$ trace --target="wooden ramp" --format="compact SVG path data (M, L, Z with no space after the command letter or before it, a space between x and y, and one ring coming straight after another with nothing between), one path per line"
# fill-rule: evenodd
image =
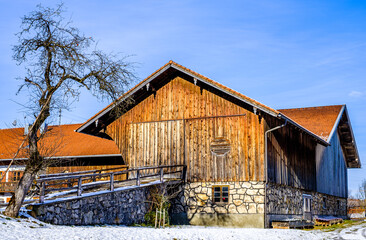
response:
M119 168L68 173L51 174L41 175L36 181L36 186L38 189L39 202L42 203L46 200L51 200L73 196L80 196L84 193L96 192L109 190L110 191L114 191L114 189L129 186L139 186L143 184L154 182L160 183L171 182L171 181L178 182L185 181L186 175L186 165L164 165L162 166L152 166L123 170Z

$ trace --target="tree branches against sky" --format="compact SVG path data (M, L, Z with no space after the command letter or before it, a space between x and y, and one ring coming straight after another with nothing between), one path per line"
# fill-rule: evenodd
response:
M137 72L139 77L143 79L171 59L242 93L274 108L304 107L318 105L347 104L361 157L362 163L366 167L366 129L364 125L366 101L366 3L362 1L288 1L284 0L274 1L144 1L140 0L122 1L113 0L109 1L85 0L77 1L65 0L65 5L75 26L98 41L98 47L106 51L122 52L126 55L134 55L132 60L141 64ZM14 95L19 84L15 79L22 70L16 66L11 57L11 47L16 41L15 34L19 25L21 17L35 8L38 3L48 6L55 5L60 1L10 1L0 0L0 84L0 127L5 128L17 118L23 121L22 108L12 101L23 102ZM86 93L82 93L79 103L75 104L72 112L63 112L62 123L83 122L105 106L107 102L98 102ZM358 185L366 174L364 170L350 170L350 189L357 191Z

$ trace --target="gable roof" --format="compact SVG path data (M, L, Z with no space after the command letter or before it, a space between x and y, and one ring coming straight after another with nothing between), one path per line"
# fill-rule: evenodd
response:
M338 132L345 157L346 158L347 166L353 168L360 168L361 166L358 150L347 110L346 105L334 105L330 106L308 107L304 108L280 109L279 111L288 117L292 119L320 137L330 143L333 136Z
M43 153L46 157L59 158L85 157L108 156L120 156L119 150L114 141L75 132L75 129L81 126L81 124L70 124L64 125L48 126L47 132L44 138L41 139L39 143L41 155ZM10 129L0 129L0 161L4 161L11 160L24 139L24 128L12 128ZM25 145L19 153L17 159L23 159L27 157L26 153L27 149Z
M335 106L330 106L310 107L304 108L282 109L277 110L298 123L304 127L317 135L321 138L329 142L330 138L329 137L335 124L337 119L340 112L344 105L333 105Z
M319 142L324 145L329 145L326 141L315 134L289 118L285 116L278 111L263 104L255 100L233 90L200 74L174 62L171 59L169 62L153 73L141 82L124 94L119 98L100 111L80 126L76 131L88 134L96 135L98 134L93 123L95 123L101 119L108 119L105 124L108 124L115 119L108 116L116 106L122 103L131 97L137 95L138 91L144 88L149 89L149 85L155 80L158 82L160 77L163 80L167 75L173 72L177 72L185 74L195 82L199 82L206 87L210 87L220 92L220 94L229 96L247 105L252 107L255 111L259 110L273 117L281 118L315 138Z

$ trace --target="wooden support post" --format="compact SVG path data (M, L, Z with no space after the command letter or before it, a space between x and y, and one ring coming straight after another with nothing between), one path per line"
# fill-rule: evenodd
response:
M136 185L139 186L140 186L140 170L137 170L136 181Z
M114 191L114 174L113 171L110 175L110 191Z
M162 168L160 168L160 182L163 183L164 181L164 169Z
M157 228L157 223L158 219L157 221L158 217L158 210L156 207L156 211L155 222L155 228Z
M161 225L162 213L160 208L159 213L159 228L161 228Z
M187 168L187 166L185 165L183 166L182 175L182 179L185 183L186 182Z
M77 196L81 196L82 192L82 179L80 176L78 179L78 185Z
M41 182L41 186L40 191L39 201L40 203L44 203L45 188L45 182Z

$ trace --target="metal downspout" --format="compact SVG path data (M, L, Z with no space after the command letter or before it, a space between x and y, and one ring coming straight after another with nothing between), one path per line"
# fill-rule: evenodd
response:
M264 226L266 229L267 211L267 192L268 174L268 148L267 150L268 142L268 133L269 133L276 130L281 128L287 125L287 119L285 119L285 123L281 125L268 130L265 133L265 185L264 194L265 192L264 201Z

